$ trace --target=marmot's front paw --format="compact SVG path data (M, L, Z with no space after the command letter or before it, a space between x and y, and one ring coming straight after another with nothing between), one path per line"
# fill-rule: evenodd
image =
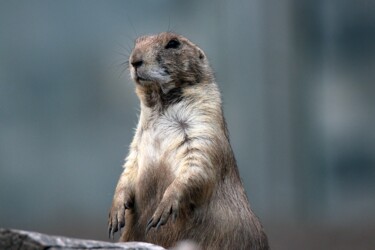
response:
M108 226L108 230L109 236L110 238L114 238L114 234L118 231L125 226L125 209L131 209L133 206L133 202L129 195L125 192L121 192L123 193L116 193L113 199L112 205L111 209L109 213Z
M153 226L157 229L161 226L166 224L170 216L172 215L173 221L175 221L178 215L180 207L180 203L178 197L175 195L171 195L167 197L164 197L159 205L151 219L148 221L146 229L146 235Z

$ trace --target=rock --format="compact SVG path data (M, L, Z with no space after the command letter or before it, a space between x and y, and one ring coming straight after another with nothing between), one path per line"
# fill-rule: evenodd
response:
M0 249L35 250L40 250L73 249L75 250L80 249L115 249L138 250L165 250L164 248L159 246L148 243L140 242L113 243L100 241L77 239L65 237L57 236L52 236L35 232L23 231L19 230L7 229L0 229Z

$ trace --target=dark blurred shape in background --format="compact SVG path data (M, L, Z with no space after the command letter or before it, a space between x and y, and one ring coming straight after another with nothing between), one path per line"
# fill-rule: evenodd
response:
M181 33L199 45L210 59L223 94L225 113L230 130L232 143L251 204L265 226L273 249L369 249L375 247L375 110L375 1L365 0L315 0L189 1L0 1L0 226L84 238L106 240L106 222L114 188L137 121L138 100L134 93L134 88L122 63L126 61L135 38L139 35L171 30Z

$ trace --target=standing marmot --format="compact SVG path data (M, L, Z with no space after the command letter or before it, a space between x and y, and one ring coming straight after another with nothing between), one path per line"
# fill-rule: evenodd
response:
M130 66L131 76L136 83L136 92L140 100L141 109L139 121L122 174L116 188L109 217L109 233L113 236L120 228L125 227L120 241L146 241L166 247L170 247L182 240L193 240L204 249L269 249L267 238L258 219L251 210L239 174L235 159L229 141L228 133L222 110L220 94L207 59L202 50L182 36L171 33L163 33L156 35L139 37L130 57Z

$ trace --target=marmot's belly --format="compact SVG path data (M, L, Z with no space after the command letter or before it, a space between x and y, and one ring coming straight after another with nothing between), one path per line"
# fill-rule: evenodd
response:
M153 189L151 184L144 190L138 190L137 196L139 200L140 206L136 206L137 211L135 213L134 224L125 235L130 235L125 241L145 241L150 242L168 247L175 245L179 241L189 239L198 243L206 249L231 249L231 247L224 245L227 244L237 247L234 249L249 249L243 246L244 242L238 242L232 241L233 235L242 235L246 234L251 235L250 228L243 228L244 220L248 219L250 215L242 216L239 214L233 214L233 208L234 204L223 203L214 197L206 204L196 208L190 212L188 217L179 218L174 222L170 219L167 224L157 230L151 229L147 235L145 233L147 222L152 216L164 193L164 187L159 186ZM144 181L154 184L161 183L154 179L149 179L145 178Z

